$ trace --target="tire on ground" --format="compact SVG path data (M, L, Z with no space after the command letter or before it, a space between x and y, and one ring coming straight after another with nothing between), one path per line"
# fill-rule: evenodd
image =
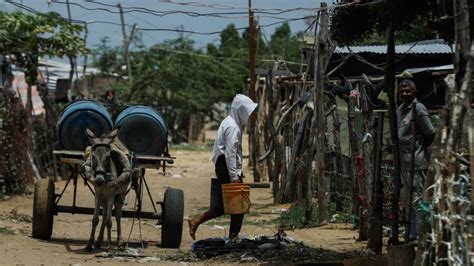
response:
M54 196L55 190L53 181L48 179L40 179L35 185L33 208L32 229L32 234L33 238L47 240L51 237L52 233L54 212L53 210L54 206Z
M184 194L182 190L178 189L171 188L167 188L165 192L164 199L162 206L163 210L162 215L162 222L161 243L163 247L172 248L179 248L181 243L182 235L183 224L184 208Z

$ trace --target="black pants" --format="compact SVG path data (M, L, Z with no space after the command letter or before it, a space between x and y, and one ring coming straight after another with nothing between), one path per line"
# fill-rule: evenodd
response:
M224 155L218 156L215 166L215 171L217 178L218 189L215 190L217 191L216 195L210 195L216 197L217 204L211 207L210 211L211 211L214 217L218 217L224 215L223 199L222 194L222 190L220 185L223 184L230 183L230 178ZM243 222L244 214L232 214L231 217L230 228L229 232L231 237L239 234Z

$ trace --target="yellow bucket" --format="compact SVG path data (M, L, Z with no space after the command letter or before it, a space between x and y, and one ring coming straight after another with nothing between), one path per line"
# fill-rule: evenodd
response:
M248 184L238 183L229 183L227 184L222 184L221 186L222 190L222 194L225 214L242 214L249 213L251 204L250 199L250 187Z

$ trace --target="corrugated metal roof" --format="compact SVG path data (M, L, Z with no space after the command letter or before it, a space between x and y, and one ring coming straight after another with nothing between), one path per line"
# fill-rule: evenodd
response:
M412 43L402 44L396 45L395 49L397 54L452 54L453 50L449 44L442 39L433 39L431 40L425 40ZM352 46L336 47L335 53L343 54L356 53L365 53L386 54L387 46L385 45L368 45L364 46ZM313 49L315 38L311 35L306 35L301 38L302 47L308 49Z
M421 42L417 43L396 45L395 49L397 54L452 54L453 52L450 45L446 43L442 42ZM335 53L349 54L350 53L365 53L386 54L387 49L387 45L370 45L368 46L361 46L339 47L336 48Z
M423 72L428 72L447 71L453 71L454 69L454 65L452 64L447 64L449 65L435 66L431 67L427 67L415 68L407 69L404 71L408 71L413 74Z

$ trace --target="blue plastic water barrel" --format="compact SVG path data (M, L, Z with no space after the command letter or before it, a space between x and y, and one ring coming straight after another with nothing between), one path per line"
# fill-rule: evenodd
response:
M153 155L158 156L163 154L167 145L167 138L168 134L166 124L160 113L154 109L146 106L138 105L126 108L118 115L115 121L114 128L120 128L118 135L119 138L129 150L141 155Z
M99 137L104 133L111 131L113 125L111 117L104 106L96 102L86 100L82 100L73 103L67 106L62 113L57 124L57 134L60 145L62 149L84 151L87 146L89 146L89 140L85 132L87 128L93 131L95 135Z

